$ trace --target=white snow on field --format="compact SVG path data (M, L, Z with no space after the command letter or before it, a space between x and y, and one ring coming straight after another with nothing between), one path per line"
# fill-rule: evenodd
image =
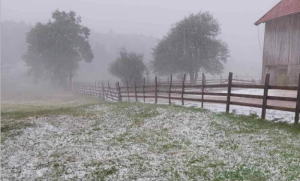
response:
M196 112L174 107L158 107L154 105L140 104L123 105L115 104L103 104L105 105L92 106L86 109L87 113L85 117L60 116L51 116L29 119L35 126L25 128L22 133L14 135L14 129L9 133L15 136L7 137L1 146L2 152L2 180L66 180L71 179L82 180L195 180L232 179L237 178L249 180L254 178L258 180L277 180L300 179L299 163L300 159L299 151L300 139L282 130L264 130L258 133L243 133L248 129L242 124L236 125L232 123L225 117L215 117L211 112ZM286 150L292 146L294 149Z
M283 122L287 123L292 124L294 123L294 119L295 113L283 111L271 110L267 110L266 113L266 120L277 122ZM242 115L257 115L259 118L263 109L258 108L230 105L230 113L234 112L235 114ZM222 113L226 112L226 105L224 104L204 103L204 107L202 108L218 113ZM191 102L185 101L184 107L190 107L201 108L201 103L199 102ZM172 100L172 104L178 105L182 105L180 100ZM159 100L158 103L164 105L168 104L168 100ZM153 104L155 100L151 99L147 99L146 102L147 103ZM133 99L132 102L134 101Z

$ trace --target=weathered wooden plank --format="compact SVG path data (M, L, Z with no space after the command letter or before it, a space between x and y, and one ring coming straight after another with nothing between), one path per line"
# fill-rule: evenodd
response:
M245 94L241 94L231 93L231 96L234 97L250 98L259 99L263 99L263 96L259 95L253 95Z
M249 103L241 102L235 102L231 101L230 104L233 105L242 106L249 107L262 108L262 105L258 104Z
M262 85L252 85L238 84L232 84L232 86L230 87L235 88L241 88L256 89L262 89L265 87Z

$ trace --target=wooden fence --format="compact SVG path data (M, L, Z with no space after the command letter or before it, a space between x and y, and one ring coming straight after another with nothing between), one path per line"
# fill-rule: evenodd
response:
M176 81L172 81L172 77L171 75L168 81L158 81L156 76L154 82L146 82L144 77L143 83L129 85L128 82L124 85L120 86L119 82L116 83L113 88L110 84L98 83L74 82L72 85L72 90L78 93L116 101L130 100L133 99L136 101L141 100L144 102L149 99L154 99L154 103L158 103L158 100L167 100L170 105L174 99L175 100L180 101L183 106L186 101L193 102L197 102L201 103L201 107L203 108L204 103L217 103L226 105L226 113L229 113L230 105L244 106L248 107L261 108L261 118L265 119L267 109L274 110L293 112L295 113L295 118L294 123L298 125L299 119L300 84L300 75L299 73L298 86L274 86L269 84L270 75L268 73L265 78L264 85L259 85L252 82L246 82L242 83L233 79L233 74L229 73L228 79L218 84L212 84L206 79L204 74L202 74L201 83L197 82L193 84L187 83L185 74L181 82ZM269 90L279 90L296 91L297 95L296 97L272 96L268 95ZM263 91L263 95L242 94L232 93L232 89L259 89ZM225 92L214 92L215 89L225 90ZM289 106L282 106L285 104ZM268 100L271 104L268 104Z

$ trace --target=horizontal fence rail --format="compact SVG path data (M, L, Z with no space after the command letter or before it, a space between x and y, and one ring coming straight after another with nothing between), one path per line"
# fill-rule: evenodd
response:
M135 101L142 100L146 103L146 99L154 99L154 103L158 103L158 100L166 100L170 105L174 99L175 100L180 101L183 106L185 101L202 103L200 104L203 109L203 103L217 103L226 105L226 113L229 113L230 107L231 105L251 107L262 109L261 118L265 119L266 109L292 112L296 113L294 123L298 124L299 120L300 84L300 73L299 78L298 86L277 86L269 85L269 74L267 74L263 85L259 85L254 81L243 81L233 78L233 74L229 73L228 79L222 79L217 82L211 79L207 79L203 73L200 81L193 83L186 82L186 78L185 74L181 81L173 81L172 76L167 80L160 80L159 82L157 77L155 77L155 82L145 81L145 77L142 82L130 84L127 82L121 86L118 81L115 85L106 84L98 82L94 83L80 82L76 82L72 83L72 90L77 93L110 100L122 102L121 101L134 99ZM269 90L275 90L297 91L296 97L272 96L268 94ZM232 89L257 89L262 90L263 95L244 94L232 93ZM267 103L272 101L277 101L274 106ZM282 106L282 102L293 105L287 106ZM217 90L222 90L227 92L214 92ZM241 99L245 99L245 101L238 101Z

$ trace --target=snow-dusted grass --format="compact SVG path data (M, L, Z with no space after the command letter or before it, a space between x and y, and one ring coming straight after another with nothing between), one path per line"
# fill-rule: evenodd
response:
M196 108L186 108L178 106L171 106L136 103L117 103L101 102L97 105L82 104L65 106L63 111L59 108L48 114L29 114L19 117L14 117L12 113L2 117L1 136L6 139L1 140L2 158L2 180L125 180L300 180L300 128L292 125L262 121L254 115L248 116L218 114Z

